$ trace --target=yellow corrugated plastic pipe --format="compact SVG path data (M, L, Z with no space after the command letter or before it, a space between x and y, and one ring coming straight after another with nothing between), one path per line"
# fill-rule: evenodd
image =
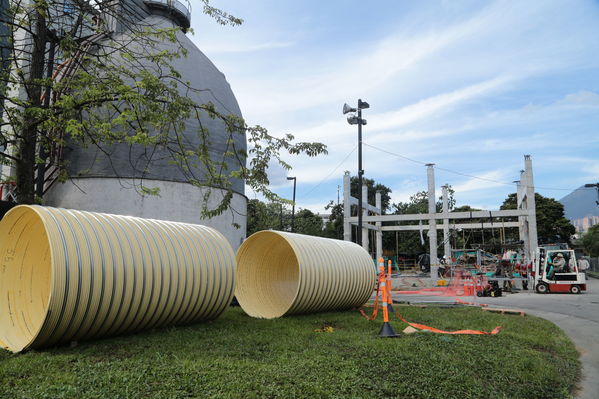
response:
M17 206L7 213L0 223L0 341L6 349L14 352L66 343L145 330L160 326L185 324L217 318L228 306L234 293L235 255L226 238L214 229L204 226L37 206Z
M262 231L254 234L243 243L236 254L238 262L236 296L243 310L250 316L262 318L276 318L284 315L346 309L362 305L371 297L375 283L375 266L369 254L362 247L350 242L276 231Z

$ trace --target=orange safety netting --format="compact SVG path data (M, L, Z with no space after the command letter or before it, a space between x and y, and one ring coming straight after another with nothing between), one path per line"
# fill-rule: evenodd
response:
M469 329L452 331L447 331L421 324L407 321L400 313L394 310L399 319L414 328L440 334L465 335L495 335L501 330L501 326L497 326L490 332ZM406 292L420 294L425 293L429 296L431 292L437 292L441 295L454 296L458 290L459 285L464 283L461 275L458 279L453 278L452 283L447 287L426 288L418 291L408 291ZM358 309L362 316L369 320L375 320L378 314L381 282L385 280L387 276L382 271L379 276L373 312L371 316L367 315L362 308ZM474 296L476 290L476 282L471 280L473 289L468 288L470 285L463 286L461 296L465 291ZM456 297L456 302L464 304L471 304L473 303L461 301ZM390 299L388 306L392 306L392 302ZM396 293L401 293L406 291L396 291ZM388 287L388 294L392 291ZM487 306L482 304L479 306Z
M472 296L476 295L476 292L483 290L488 283L486 277L481 277L475 278L471 275L460 270L455 270L452 278L447 286L442 287L422 288L415 290L403 290L393 291L393 293L403 295L416 295L439 296Z

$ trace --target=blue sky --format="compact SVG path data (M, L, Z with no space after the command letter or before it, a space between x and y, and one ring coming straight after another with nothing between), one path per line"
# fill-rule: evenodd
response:
M369 121L363 132L365 176L391 187L393 202L404 201L415 192L426 189L426 167L393 155L434 163L439 167L492 180L481 180L437 169L436 174L437 189L446 182L455 188L458 205L466 204L485 209L496 209L515 187L509 184L518 178L525 154L532 154L537 192L559 199L584 183L599 182L599 1L566 0L488 1L312 1L264 0L227 2L223 0L213 3L246 21L240 27L221 27L195 9L193 15L194 41L227 77L248 123L262 125L275 135L293 133L298 140L321 141L329 146L329 155L316 158L288 157L294 169L287 174L297 177L297 206L321 212L330 200L335 200L344 170L357 174L357 128L348 124L340 111L344 102L355 105L360 97L372 105L363 115ZM285 179L287 172L275 166L271 168L272 189L290 199L293 186ZM256 195L247 189L249 199Z

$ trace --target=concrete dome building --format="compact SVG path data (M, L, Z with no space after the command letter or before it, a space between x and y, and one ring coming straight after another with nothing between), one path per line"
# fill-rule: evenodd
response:
M208 225L217 229L227 237L233 248L237 248L245 238L247 199L244 193L244 182L239 179L232 180L233 197L230 210L212 219L201 219L202 204L207 189L189 185L189 173L172 164L165 153L153 153L151 158L145 148L131 146L127 144L117 144L101 150L93 145L85 148L72 145L64 149L64 157L68 164L68 171L71 178L64 184L55 183L44 197L46 205L59 207ZM171 64L182 76L182 81L189 81L194 90L185 94L198 104L212 103L220 114L241 116L241 112L230 86L225 77L205 55L200 51L184 33L190 22L190 12L189 3L175 0L121 0L121 6L136 10L136 23L148 25L156 28L177 26L183 28L177 33L179 45L187 50L188 56L173 60ZM184 139L191 149L198 144L201 128L208 129L210 136L210 154L213 159L222 159L223 153L231 149L230 136L223 121L205 116L199 120L191 118L185 122ZM114 33L112 39L116 41L127 39L125 31L118 26L124 21L107 18L107 24ZM158 196L140 194L135 188L141 180L144 186L161 189ZM208 205L213 207L220 202L225 190L215 187L210 189L212 194ZM245 134L235 134L233 143L236 149L246 149ZM193 177L201 181L206 172L200 164L192 168ZM159 43L157 49L172 49L173 43ZM240 168L237 160L228 162L230 169Z

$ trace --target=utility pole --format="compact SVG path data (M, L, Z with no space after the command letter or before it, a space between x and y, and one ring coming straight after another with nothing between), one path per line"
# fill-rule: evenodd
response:
M357 112L357 116L353 114L346 119L350 125L358 125L358 220L357 241L358 245L363 245L362 231L363 217L362 213L363 203L362 188L364 171L362 168L362 126L367 124L367 120L362 118L362 109L367 109L371 106L366 102L358 98L358 105L356 109L346 104L343 107L343 114Z
M296 177L287 177L287 180L293 180L293 195L292 212L291 231L293 234L294 230L295 210L296 187Z

